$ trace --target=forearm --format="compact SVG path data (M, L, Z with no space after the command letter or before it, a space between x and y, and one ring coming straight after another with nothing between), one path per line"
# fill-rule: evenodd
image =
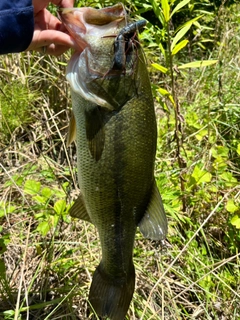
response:
M29 45L31 41L33 36L34 24L34 16L33 11L32 0L0 0L0 54L19 52L24 51Z

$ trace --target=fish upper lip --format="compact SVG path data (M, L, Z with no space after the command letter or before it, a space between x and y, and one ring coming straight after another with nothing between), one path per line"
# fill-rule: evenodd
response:
M104 36L105 37L112 37L117 35L118 24L124 20L126 16L126 14L122 6L119 4L107 9L105 8L99 10L87 7L77 8L58 8L58 16L59 18L65 26L71 36L77 44L80 52L84 50L88 45L87 41L84 39L86 35L91 35L91 34L100 38ZM108 26L108 28L105 27Z
M80 32L85 33L88 29L95 28L107 25L114 21L116 24L126 18L126 14L124 10L118 14L114 14L116 9L113 8L118 5L111 7L112 11L107 8L97 9L92 8L88 7L76 8L59 8L57 12L59 18L67 28L68 25L75 24L79 26Z
M70 8L65 8L59 7L58 10L58 15L62 21L64 14L74 13L78 15L79 14L83 17L83 21L82 22L94 25L105 25L113 21L122 20L126 17L126 12L122 3L119 3L115 5L110 7L106 7L101 9L96 9L89 7L84 7L78 8L74 7Z

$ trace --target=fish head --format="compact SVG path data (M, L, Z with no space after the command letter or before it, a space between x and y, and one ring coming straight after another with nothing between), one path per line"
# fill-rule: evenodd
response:
M74 38L80 52L84 50L87 47L92 47L94 44L94 42L91 43L91 36L94 36L96 38L102 38L113 37L117 35L118 31L124 24L126 17L126 13L124 7L121 3L119 3L113 6L100 9L95 9L90 7L74 8L60 8L58 14L61 20L65 26L71 36ZM96 44L99 45L99 42Z
M96 9L88 7L76 8L64 8L59 11L59 15L62 21L69 33L76 41L78 48L69 61L67 68L67 79L70 84L72 90L86 100L94 104L112 111L121 108L136 92L136 81L139 57L140 47L137 38L137 31L139 27L146 25L137 22L129 23L123 4L119 3L113 6L100 9Z
M96 9L88 7L74 8L61 8L58 13L61 20L70 34L77 44L78 48L71 58L68 64L66 77L71 86L71 90L82 96L85 100L90 101L111 110L114 109L111 102L107 101L109 97L102 97L100 92L105 92L98 83L98 79L104 78L110 71L114 54L114 41L119 32L126 24L126 14L124 6L120 3L113 6L100 9Z

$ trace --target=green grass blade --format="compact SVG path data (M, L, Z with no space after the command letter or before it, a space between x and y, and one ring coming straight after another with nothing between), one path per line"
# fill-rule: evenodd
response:
M201 61L196 61L189 63L188 63L178 66L178 69L196 68L204 67L216 64L219 61L217 60L203 60Z

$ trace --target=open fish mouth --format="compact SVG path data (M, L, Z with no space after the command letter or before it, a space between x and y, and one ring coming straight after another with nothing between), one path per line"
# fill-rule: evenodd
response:
M114 6L105 8L99 10L85 7L81 8L64 8L59 11L59 15L70 34L75 40L79 48L71 58L67 68L67 78L73 90L78 93L87 100L97 104L102 107L112 110L117 108L124 103L115 101L114 97L110 98L109 94L105 95L103 91L102 85L97 83L112 78L127 75L134 78L134 72L138 58L138 48L140 47L137 36L137 31L143 28L146 24L146 20L128 23L124 6L120 3ZM97 87L101 88L98 91Z
M89 43L89 37L94 36L98 42L101 38L103 39L110 38L114 39L114 57L112 66L107 73L100 75L110 76L119 75L119 71L126 73L126 63L131 67L132 51L138 46L137 31L141 30L146 24L146 20L142 20L135 22L128 23L126 13L123 6L120 2L118 5L97 10L98 9L84 7L82 8L64 8L60 9L59 14L60 18L66 27L69 33L75 40L81 53L88 46L91 51L91 46ZM92 69L90 73L94 73Z
M69 33L75 40L79 47L79 51L83 51L88 45L87 41L84 40L86 35L93 35L98 38L107 36L112 37L117 36L117 31L122 21L126 21L126 13L123 5L120 3L110 7L100 9L96 9L87 7L77 8L60 8L58 13L61 20L63 22Z

